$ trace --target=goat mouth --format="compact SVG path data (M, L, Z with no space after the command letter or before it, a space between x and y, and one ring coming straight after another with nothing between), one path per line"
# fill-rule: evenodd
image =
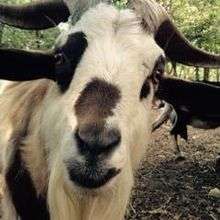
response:
M108 182L119 174L121 170L120 169L112 168L106 169L108 168L98 167L88 167L81 165L74 163L76 164L72 164L71 167L68 168L69 175L71 180L72 181L77 185L84 188L91 189L96 189L101 187L107 184Z

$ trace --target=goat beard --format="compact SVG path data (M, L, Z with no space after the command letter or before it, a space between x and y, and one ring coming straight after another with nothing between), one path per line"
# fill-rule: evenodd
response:
M81 164L78 162L72 162L68 164L68 170L70 179L77 185L88 189L95 189L103 186L107 183L113 178L120 173L120 170L115 168L106 168L106 166L102 163L104 162L86 162L86 164Z

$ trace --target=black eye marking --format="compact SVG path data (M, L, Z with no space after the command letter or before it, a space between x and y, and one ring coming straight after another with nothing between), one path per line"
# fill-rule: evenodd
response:
M150 86L150 82L148 78L147 78L144 83L142 87L140 95L140 99L142 99L147 98L147 97L150 93L150 88L151 90Z
M165 65L166 61L165 57L161 55L157 60L154 67L152 74L153 83L155 83L156 80L156 83L158 79L159 80L163 75L164 77L165 69Z
M155 63L155 65L151 75L146 79L142 87L140 95L140 99L147 98L147 97L150 93L151 89L151 82L153 85L153 87L155 91L160 78L164 75L165 71L165 64L166 60L165 60L164 56L161 55L157 60Z
M64 92L68 89L73 77L75 70L77 67L88 45L88 43L86 39L86 35L82 32L78 32L70 35L68 37L66 41L63 45L57 47L56 50L56 57L57 61L56 68L56 79L57 83L59 86L61 91Z

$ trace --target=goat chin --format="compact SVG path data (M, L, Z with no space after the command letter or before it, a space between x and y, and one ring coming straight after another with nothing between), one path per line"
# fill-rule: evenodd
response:
M77 220L114 220L120 220L124 219L124 215L129 199L130 192L133 184L133 178L131 164L124 169L117 178L114 182L114 186L101 188L100 190L91 191L87 190L74 190L75 186L71 187L65 180L64 175L64 170L60 168L61 163L57 163L51 172L49 183L48 194L48 200L49 208L51 219L56 220L72 220L73 216Z

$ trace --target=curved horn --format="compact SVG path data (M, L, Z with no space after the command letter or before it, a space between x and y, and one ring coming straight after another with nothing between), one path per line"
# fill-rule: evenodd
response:
M12 26L24 29L29 29L40 30L49 28L53 27L57 25L61 22L63 22L67 21L70 14L69 10L67 6L63 1L64 0L43 0L43 1L25 4L21 6L15 5L6 5L0 4L0 22Z
M191 66L204 67L219 68L220 66L220 55L216 55L208 53L204 51L193 46L175 26L172 21L168 20L165 20L160 26L155 36L155 39L159 46L164 49L165 52L168 57L172 60L176 62Z
M167 14L164 8L153 0L134 0L129 2L130 6L136 11L137 15L141 17L144 28L149 32L154 34L155 39L157 43L164 51L168 58L173 61L187 65L192 66L203 67L220 68L220 55L216 55L208 53L197 48L192 45L175 26Z
M32 51L19 50L11 49L0 49L0 62L1 60L0 69L0 79L15 81L23 81L39 79L44 78L55 80L55 72L56 56L52 53L47 53Z

